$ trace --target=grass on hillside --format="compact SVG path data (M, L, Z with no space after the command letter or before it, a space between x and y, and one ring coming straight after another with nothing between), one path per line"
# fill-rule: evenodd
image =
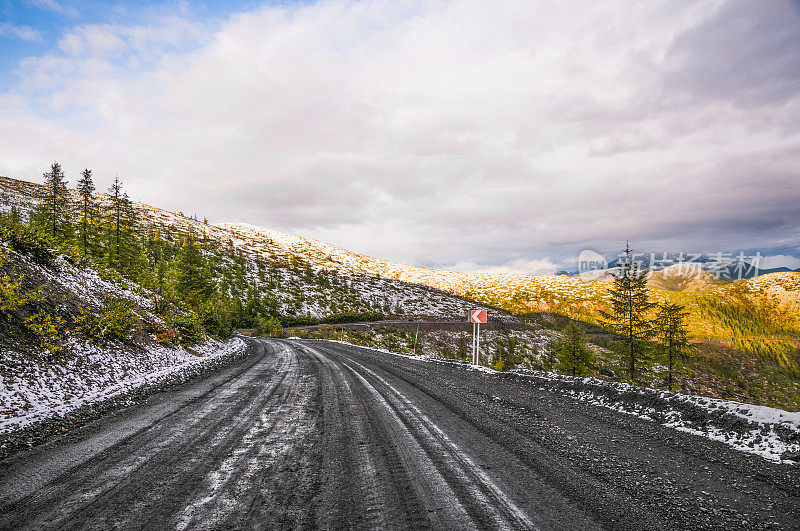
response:
M739 336L731 343L713 339L692 340L689 361L678 369L677 378L682 392L770 406L790 411L800 411L800 348L790 341L774 341L762 339L745 339ZM587 339L605 350L598 351L595 370L595 376L616 381L629 381L625 376L625 357L613 335L595 322L579 322ZM658 359L642 360L642 371L634 383L665 389L666 369ZM743 333L755 334L770 333L779 334L792 332L768 319L757 317L744 322ZM557 331L562 330L571 320L563 315L544 312L525 315L527 321ZM741 312L749 304L743 301L741 306L733 306L732 312ZM728 321L728 325L735 329L736 321Z

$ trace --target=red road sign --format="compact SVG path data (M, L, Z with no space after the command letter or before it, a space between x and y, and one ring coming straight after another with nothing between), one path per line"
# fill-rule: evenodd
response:
M470 322L475 323L487 323L487 310L471 310L470 313Z

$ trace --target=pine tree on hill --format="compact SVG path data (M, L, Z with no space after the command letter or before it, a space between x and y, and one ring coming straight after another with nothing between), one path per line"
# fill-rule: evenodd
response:
M498 337L496 341L494 361L494 369L500 371L507 371L513 369L518 362L516 354L516 350L518 345L518 340L514 336L504 340L503 338Z
M158 263L162 260L164 253L159 231L151 226L149 226L146 232L145 249L145 253L147 258L148 266L151 268L155 268Z
M121 224L124 231L133 231L136 224L137 219L136 211L131 200L130 199L127 192L123 192L120 202L121 212Z
M215 285L213 277L194 235L190 234L183 242L177 261L177 275L176 288L181 298L194 308L198 308L212 296L215 290Z
M673 391L673 375L676 364L685 362L688 357L688 334L686 320L688 313L684 311L685 307L678 304L661 304L655 319L655 331L660 347L659 351L668 367L668 390Z
M120 202L120 240L121 246L119 255L121 268L132 278L139 279L142 272L146 267L146 258L143 248L147 243L147 238L145 234L141 239L137 230L138 216L135 208L127 193L123 192Z
M115 175L115 180L109 188L108 192L111 202L108 214L110 228L109 233L109 245L110 249L108 254L109 264L119 271L120 267L121 220L122 216L122 184L117 175Z
M564 373L574 376L582 376L588 373L594 360L594 354L587 346L584 340L582 331L576 323L570 322L562 331L563 336L558 342L556 347L559 360L558 368Z
M620 263L614 276L613 285L609 288L610 302L610 312L600 311L604 324L610 328L620 337L627 359L629 377L635 380L637 363L646 356L649 340L653 335L653 327L647 313L657 305L649 300L646 274L639 268L639 263L631 259L631 248L626 244L625 257Z
M459 332L458 341L458 349L456 353L456 359L467 360L469 355L467 351L466 342L466 335Z
M81 197L80 213L81 223L81 239L84 257L88 254L90 246L90 227L96 215L96 206L92 195L95 190L95 186L92 179L92 171L88 169L84 169L78 182L77 189Z
M51 235L56 238L60 224L64 221L67 216L68 201L67 196L67 182L59 162L54 162L51 166L50 171L43 174L45 182L46 190L43 203L45 218Z

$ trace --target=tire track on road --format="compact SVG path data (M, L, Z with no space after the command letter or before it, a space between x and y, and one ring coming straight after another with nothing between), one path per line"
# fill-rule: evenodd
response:
M58 526L67 528L92 526L98 528L134 523L141 525L149 520L152 507L159 507L157 520L163 522L165 508L181 504L181 494L190 489L191 478L204 463L212 462L236 444L245 431L254 410L269 400L291 371L286 369L286 359L276 356L277 366L262 361L252 365L212 391L191 402L191 407L181 408L187 415L180 417L174 413L159 421L149 429L143 430L108 449L38 492L34 493L7 511L17 513L17 519L2 519L2 527L29 527ZM258 380L267 380L268 386L256 385ZM260 349L262 356L268 351L261 345Z
M471 459L467 453L454 442L426 415L401 392L378 374L357 362L350 362L373 379L372 383L354 368L350 367L374 392L380 394L386 404L394 410L403 421L425 440L424 444L430 453L442 452L446 457L438 461L449 468L450 475L455 476L461 487L469 491L472 499L467 503L468 507L478 506L483 508L491 520L501 528L535 528L533 523L521 508L509 500L509 496L501 490L489 476ZM380 391L379 386L383 386L384 390ZM374 385L376 380L381 385Z
M176 529L219 528L223 522L236 521L240 523L247 520L257 502L262 504L269 503L268 497L260 494L269 488L262 478L270 472L276 463L287 455L296 444L308 435L313 426L313 420L306 411L312 395L315 382L310 382L308 376L301 376L297 353L287 345L281 344L278 351L287 361L284 365L284 372L260 406L256 406L242 416L243 422L249 425L240 440L201 482L202 486L195 490L177 520ZM251 413L263 407L256 415Z
M522 510L510 501L508 497L476 463L406 396L384 379L368 368L350 359L344 360L335 353L321 345L315 345L314 349L336 359L335 363L346 367L360 383L375 405L373 412L387 424L391 426L392 437L410 473L418 478L417 497L434 492L435 505L427 507L433 528L460 526L464 528L472 527L510 529L534 529L535 525Z

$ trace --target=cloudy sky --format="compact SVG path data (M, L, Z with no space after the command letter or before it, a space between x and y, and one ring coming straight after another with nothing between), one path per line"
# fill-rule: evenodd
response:
M612 254L628 239L641 251L759 252L775 256L768 265L800 265L800 3L787 1L436 1L227 2L224 12L212 2L71 2L52 0L0 1L0 175L38 181L53 159L62 163L73 185L83 167L92 168L103 190L117 171L134 199L216 221L242 221L316 238L367 254L420 265L544 272L566 265L585 247Z

